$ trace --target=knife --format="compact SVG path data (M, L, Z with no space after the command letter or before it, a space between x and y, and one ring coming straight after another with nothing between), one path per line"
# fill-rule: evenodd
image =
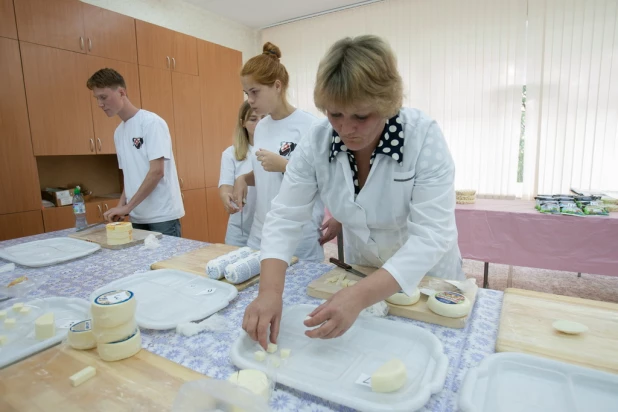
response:
M95 224L89 225L83 228L76 230L76 233L91 229L98 226L107 224L109 222L105 221L104 222L100 222ZM115 222L119 222L123 220L126 216L126 214L123 218L119 218L115 220Z
M367 275L355 269L351 266L335 258L331 257L330 262L343 269L355 275L362 277L366 277Z

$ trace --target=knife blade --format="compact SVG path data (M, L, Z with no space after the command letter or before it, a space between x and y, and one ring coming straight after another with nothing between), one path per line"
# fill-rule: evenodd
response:
M335 258L331 257L330 262L343 269L355 275L362 277L366 277L367 275L355 269L351 266Z
M89 225L80 229L77 229L76 232L80 232L85 231L98 226L106 224L108 222L100 222L95 224Z

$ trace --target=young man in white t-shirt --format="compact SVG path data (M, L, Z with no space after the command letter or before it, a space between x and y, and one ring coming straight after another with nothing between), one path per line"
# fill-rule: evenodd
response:
M162 118L151 112L137 108L129 101L123 77L115 70L106 67L93 74L87 82L87 87L92 90L99 106L109 117L118 116L122 121L114 133L114 139L119 165L124 175L124 189L117 207L111 209L104 214L105 219L110 222L119 220L128 214L134 228L155 231L167 235L181 237L180 219L185 214L172 149L171 138L167 124Z

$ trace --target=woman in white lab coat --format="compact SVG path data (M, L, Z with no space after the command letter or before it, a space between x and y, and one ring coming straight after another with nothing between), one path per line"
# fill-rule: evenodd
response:
M226 244L243 247L247 245L247 241L253 221L256 194L254 188L249 188L246 198L248 204L239 214L239 209L233 200L233 188L236 177L251 172L252 166L250 156L253 151L253 137L256 126L263 116L259 116L251 108L248 102L244 101L240 107L234 136L234 143L222 153L219 186L219 194L226 212L230 215L228 222L225 240Z
M242 327L265 348L270 325L270 340L276 344L282 309L282 294L286 270L300 236L300 228L310 217L314 200L320 196L335 219L343 225L346 262L380 268L353 286L342 289L315 310L304 324L311 329L305 335L314 338L336 338L348 330L362 310L402 290L411 295L424 275L463 280L455 219L454 164L441 130L435 122L419 110L402 108L403 84L397 69L395 56L387 44L375 35L341 39L333 45L320 63L314 91L315 104L328 118L314 125L300 143L288 166L279 195L274 199L263 229L259 296L246 308Z

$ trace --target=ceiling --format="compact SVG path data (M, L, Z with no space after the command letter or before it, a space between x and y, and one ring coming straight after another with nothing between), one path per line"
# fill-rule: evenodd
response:
M255 29L263 28L290 20L308 16L318 13L377 1L375 0L264 0L184 0L187 2L198 6L210 12L245 25Z

